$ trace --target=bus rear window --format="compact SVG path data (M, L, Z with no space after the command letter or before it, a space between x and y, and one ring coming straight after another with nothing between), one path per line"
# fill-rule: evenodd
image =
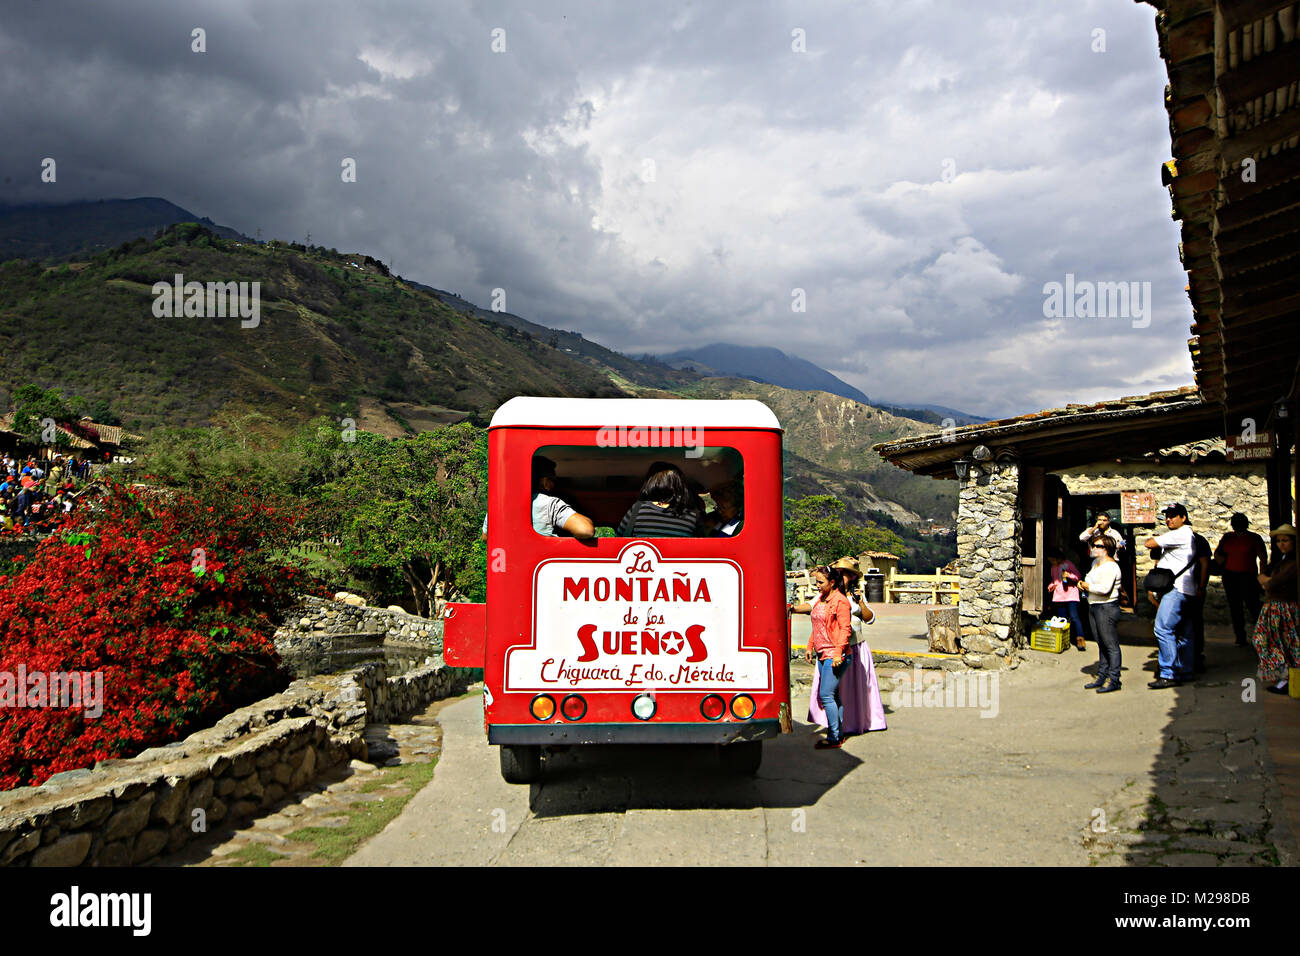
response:
M637 448L552 445L538 448L532 459L531 520L536 533L564 536L574 529L585 529L589 520L597 537L734 537L740 533L744 522L743 460L737 449L721 446L686 448Z

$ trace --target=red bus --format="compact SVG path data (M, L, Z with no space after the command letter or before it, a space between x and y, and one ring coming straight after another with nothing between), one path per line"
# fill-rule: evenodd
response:
M758 770L763 740L789 730L789 652L782 517L782 429L772 412L758 401L515 398L500 406L489 427L489 484L486 604L450 603L445 610L444 655L448 664L484 669L484 722L489 744L499 745L502 774L510 783L539 780L546 749L580 744L661 743L716 745L722 766L746 774ZM619 537L616 530L637 500L648 473L675 465L700 506L711 492L735 501L722 515L740 515L716 530L704 525L689 537ZM540 502L534 477L539 461L548 478ZM572 513L589 520L552 525Z

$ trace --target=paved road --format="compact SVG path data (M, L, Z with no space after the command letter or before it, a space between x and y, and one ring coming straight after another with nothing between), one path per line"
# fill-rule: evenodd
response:
M1096 652L1033 656L1033 662L999 676L996 717L981 717L978 707L917 707L886 692L890 729L850 740L842 751L814 751L811 726L796 722L796 733L766 743L763 765L756 779L734 779L713 768L711 753L664 747L575 749L551 758L544 782L531 786L507 785L499 777L496 749L485 744L479 698L465 699L442 709L443 753L434 779L389 826L349 860L347 865L718 864L1086 865L1101 852L1082 836L1100 809L1136 828L1133 813L1155 792L1167 805L1220 803L1234 792L1264 820L1261 755L1262 708L1239 701L1238 680L1251 672L1250 656L1225 639L1211 644L1213 671L1201 687L1159 692L1146 689L1148 647L1126 647L1126 690L1102 696L1081 689ZM1186 746L1202 747L1202 765L1215 768L1194 793L1172 776ZM1164 737L1189 719L1188 743L1169 749ZM795 714L806 714L807 685L797 690ZM1122 843L1100 862L1126 862ZM1149 862L1150 855L1130 854L1129 862Z

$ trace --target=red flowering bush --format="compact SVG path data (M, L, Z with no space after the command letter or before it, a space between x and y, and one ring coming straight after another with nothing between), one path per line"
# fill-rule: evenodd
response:
M287 552L298 515L239 492L203 498L172 492L140 492L112 486L95 511L76 512L26 558L0 570L0 789L40 783L56 772L92 766L96 760L129 756L211 724L231 710L283 688L287 682L272 641L274 628L303 586L303 572L275 556ZM95 680L86 680L80 707L63 705L50 674L102 674L102 705L91 702Z

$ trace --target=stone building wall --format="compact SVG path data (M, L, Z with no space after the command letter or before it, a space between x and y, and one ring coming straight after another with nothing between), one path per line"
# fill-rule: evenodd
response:
M970 475L960 483L957 526L958 572L960 579L959 619L964 662L973 667L1000 666L1014 655L1014 648L1022 642L1021 605L1023 588L1021 574L1021 540L1022 520L1019 489L1019 467L1014 463L1002 463L995 466L973 466Z
M1231 530L1229 520L1234 512L1243 512L1250 521L1250 530L1261 534L1268 542L1268 508L1265 470L1262 463L1211 463L1178 461L1154 465L1143 463L1101 463L1053 473L1061 478L1071 495L1113 494L1125 491L1154 492L1158 506L1170 501L1181 501L1187 506L1191 528L1206 537L1213 549L1224 534ZM1137 584L1155 564L1142 543L1148 536L1157 536L1167 531L1162 518L1156 524L1134 526ZM1212 576L1206 602L1206 621L1226 624L1229 620L1220 577ZM1144 598L1136 602L1138 614L1154 618L1154 607Z

